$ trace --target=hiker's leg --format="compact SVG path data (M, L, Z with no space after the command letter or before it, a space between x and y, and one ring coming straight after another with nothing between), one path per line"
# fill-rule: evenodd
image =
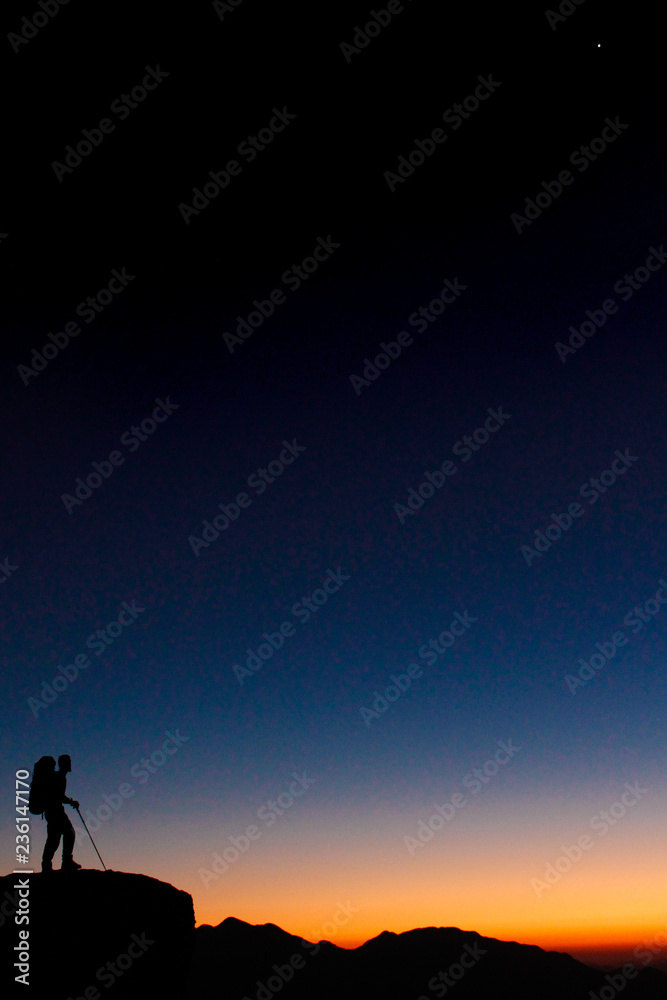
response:
M75 832L72 824L68 817L63 813L62 833L63 841L63 849L62 858L63 864L72 861L73 850L75 839Z
M47 822L47 837L42 858L42 864L50 865L59 845L62 832L58 813L47 811L45 815Z

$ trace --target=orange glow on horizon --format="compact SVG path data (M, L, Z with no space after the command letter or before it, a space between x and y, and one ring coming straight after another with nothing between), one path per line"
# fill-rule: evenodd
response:
M570 805L574 818L563 808L557 817L543 820L546 831L523 819L518 810L494 813L494 825L484 828L472 806L457 817L457 826L437 834L421 849L410 855L403 838L416 827L415 814L383 816L379 835L376 816L368 825L345 819L293 828L286 819L220 871L214 872L214 857L230 847L228 828L197 830L183 820L151 833L145 822L126 823L127 841L115 843L114 870L141 871L192 895L197 925L217 926L231 916L253 925L274 924L290 934L312 941L327 940L342 948L355 949L386 930L397 934L421 927L455 927L495 939L564 952L587 964L667 963L667 872L658 862L662 854L662 814L655 833L645 833L640 814L595 841L594 847L548 884L544 875L585 827L580 816L592 815L592 805L584 809ZM90 846L82 842L80 860L94 862ZM653 953L646 951L646 942L654 942Z

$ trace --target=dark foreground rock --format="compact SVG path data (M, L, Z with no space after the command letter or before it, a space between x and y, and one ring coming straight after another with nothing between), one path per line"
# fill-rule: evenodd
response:
M142 875L110 871L83 870L70 874L57 871L49 875L11 875L0 878L0 989L2 997L23 997L30 1000L103 1000L135 1000L155 997L161 1000L183 1000L191 962L194 930L193 898L169 884ZM29 986L15 981L22 969L14 967L21 929L29 931ZM22 905L18 887L23 882L27 891L29 923L15 924L15 908Z

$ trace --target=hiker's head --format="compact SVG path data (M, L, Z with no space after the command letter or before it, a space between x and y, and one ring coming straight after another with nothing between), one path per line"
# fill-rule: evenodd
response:
M64 754L59 756L58 761L59 770L62 772L70 772L72 769L71 763L71 759L69 755Z

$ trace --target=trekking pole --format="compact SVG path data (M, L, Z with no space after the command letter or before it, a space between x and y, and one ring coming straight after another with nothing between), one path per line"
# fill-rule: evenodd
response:
M107 870L97 848L88 828L82 816L78 807L77 806L76 810L86 830L96 851L105 871Z

